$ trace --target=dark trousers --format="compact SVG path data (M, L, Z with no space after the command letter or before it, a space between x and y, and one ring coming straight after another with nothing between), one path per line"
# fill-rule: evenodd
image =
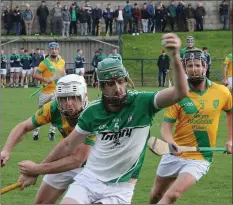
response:
M47 19L41 18L39 18L39 20L40 30L41 34L45 34L46 33L47 23Z
M139 33L139 19L133 19L133 33Z
M107 19L106 21L105 19L106 29L106 34L108 30L109 27L110 33L111 35L112 33L112 26L113 20L111 20Z
M155 23L156 32L161 32L161 31L162 27L161 29L162 25L161 19L157 19L156 18Z
M185 31L186 23L184 19L177 19L178 27L178 31L180 32L184 32Z
M54 17L52 21L53 28L52 26L53 30L52 28L53 34L57 34L61 35L62 34L62 30L63 24L62 17Z
M167 19L163 19L162 23L161 21L162 27L162 31L163 33L165 29L167 24Z
M91 32L91 16L88 16L87 23L87 28L89 35Z
M20 22L16 22L15 24L14 22L15 33L16 35L20 35L21 27L21 23Z
M12 22L7 23L5 24L6 34L9 35L11 31L12 27Z
M170 17L170 22L171 32L174 32L175 18L176 17Z
M130 16L125 16L124 19L124 32L127 33L128 32L127 28L128 22L129 24L129 33L133 32L132 31L132 17Z
M166 76L166 70L161 70L163 71L159 71L158 79L159 83L160 88L162 85L164 87L165 86ZM163 82L161 85L161 79L163 75Z
M70 34L73 34L77 35L77 26L76 21L71 21L70 24ZM74 33L73 32L74 30Z
M92 26L92 35L94 36L98 36L98 32L99 28L98 23L99 25L99 19L93 19Z
M202 17L198 17L197 19L196 17L196 30L199 31L203 31L203 18Z

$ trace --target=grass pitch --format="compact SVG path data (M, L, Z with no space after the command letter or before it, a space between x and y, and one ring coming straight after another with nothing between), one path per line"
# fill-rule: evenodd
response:
M194 187L180 198L177 203L184 204L232 204L232 156L220 153L216 153L214 156L214 160L207 175L200 180ZM23 140L13 151L11 155L11 158L6 166L1 171L1 188L12 184L17 181L19 174L17 163L23 160L31 160L38 162L45 158L52 149L60 140L60 134L57 133L55 141L51 142L48 138L48 134L49 126L41 127L40 138L38 141L33 141L32 137L32 133L28 133ZM2 148L10 131L15 125L31 116L37 110L37 98L29 99L30 94L35 90L33 89L1 89L1 148ZM161 158L154 155L148 150L146 154L145 161L136 188L133 200L133 203L140 204L144 204L148 202L150 192L154 179L156 167L157 167L160 159ZM40 184L42 177L39 178L36 185L29 187L22 191L15 190L5 194L1 197L1 204L32 204L35 196ZM225 114L223 113L220 120L217 142L217 146L224 146L227 136ZM151 135L159 136L160 127L163 117L163 110L154 117L153 126L151 130ZM97 89L90 88L88 91L90 100L96 99L98 95ZM156 88L139 88L139 90L154 91Z

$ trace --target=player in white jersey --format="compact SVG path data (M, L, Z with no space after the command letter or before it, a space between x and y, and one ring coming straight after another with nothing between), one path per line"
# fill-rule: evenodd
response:
M127 83L131 81L121 61L117 59L107 58L100 62L97 69L97 75L100 87L102 91L102 98L93 102L83 111L75 128L70 135L57 145L44 161L43 163L54 161L70 154L74 148L86 138L90 132L96 133L96 143L91 151L86 164L81 172L74 178L75 182L70 185L69 189L60 204L89 204L93 203L112 204L127 204L131 202L136 182L138 178L143 163L152 120L156 112L165 107L172 105L188 96L188 86L183 68L180 60L179 51L181 43L179 37L174 34L166 34L162 36L164 47L169 49L174 70L174 87L168 88L158 92L147 92L127 91Z

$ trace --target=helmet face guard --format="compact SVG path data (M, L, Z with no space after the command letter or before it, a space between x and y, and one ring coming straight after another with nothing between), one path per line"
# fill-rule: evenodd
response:
M206 77L207 65L206 58L204 54L201 50L197 49L192 49L194 50L190 50L186 51L182 60L182 62L188 77L188 80L192 83L196 85L201 83ZM199 68L198 70L194 64L194 60L199 60L201 65L202 65L202 72L200 72ZM193 74L191 77L189 74L189 68L187 67L187 63L191 61L192 65L192 70Z
M193 48L195 43L195 41L194 37L190 36L188 36L186 40L187 47L189 48Z

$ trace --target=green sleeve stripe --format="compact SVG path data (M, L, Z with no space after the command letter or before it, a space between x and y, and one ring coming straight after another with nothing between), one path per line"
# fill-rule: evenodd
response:
M165 122L174 123L176 122L176 119L165 117L164 116L164 120Z
M36 72L43 73L43 72L37 69L36 68Z
M224 111L226 112L232 112L233 110L233 106L231 109L227 110Z
M33 115L32 118L32 122L35 127L40 127L42 125L38 124L38 123L35 118L35 115Z
M83 143L87 145L94 146L95 145L95 141L91 140L87 138L85 139L84 139Z

